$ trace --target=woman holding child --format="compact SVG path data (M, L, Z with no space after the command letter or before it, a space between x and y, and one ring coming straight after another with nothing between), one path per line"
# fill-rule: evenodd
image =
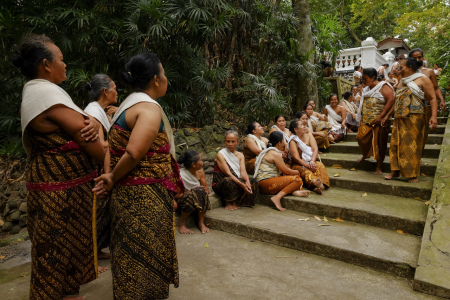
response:
M264 134L264 130L258 122L253 122L248 125L247 134L247 138L245 139L244 146L243 154L245 159L245 164L247 173L252 174L254 173L254 169L256 157L264 150L267 148L268 139L261 136Z
M236 150L239 142L239 136L237 132L233 130L228 130L225 135L225 145L226 147L219 151L215 159L212 188L215 193L225 202L225 210L234 210L239 208L239 206L254 206L255 202L255 198L258 190L258 186L254 178L249 179L245 166L245 160L244 155Z

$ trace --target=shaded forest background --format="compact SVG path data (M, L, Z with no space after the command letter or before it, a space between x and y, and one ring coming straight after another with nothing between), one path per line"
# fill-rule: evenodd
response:
M295 82L299 75L308 76L317 80L319 103L323 104L331 91L330 85L321 76L319 61L324 53L328 53L328 60L334 60L340 49L360 46L360 42L370 35L379 41L390 35L408 39L410 47L423 47L428 60L445 69L440 81L443 88L450 84L448 63L450 59L449 48L450 10L448 1L443 1L333 0L309 0L310 11L294 12L291 1L281 0L135 0L131 1L103 0L2 0L0 11L0 44L2 57L0 65L0 155L22 156L19 113L21 92L25 79L11 63L11 56L21 37L30 32L47 35L62 49L69 77L63 86L81 108L85 107L88 101L84 85L95 73L107 73L118 85L119 99L123 99L129 92L121 79L124 64L131 56L144 51L155 51L163 63L169 82L169 89L161 104L175 127L190 126L198 127L218 121L245 122L256 120L266 125L278 113L291 114L296 95ZM297 13L310 14L314 48L310 53L305 53L311 60L296 56L296 50L301 41L296 40L296 31L302 29Z

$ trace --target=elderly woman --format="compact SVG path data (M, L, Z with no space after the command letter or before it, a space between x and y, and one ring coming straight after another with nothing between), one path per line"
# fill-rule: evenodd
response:
M316 141L317 145L319 149L326 149L330 147L329 139L327 133L328 135L329 128L325 128L325 129L319 127L318 126L316 122L311 120L310 116L312 115L313 111L313 109L311 105L307 104L306 109L306 111L298 112L296 115L297 119L301 121L303 125L309 129L309 131L314 137ZM318 131L319 128L320 128L322 130Z
M225 135L225 145L226 147L219 151L215 159L212 188L217 195L221 198L225 205L225 210L235 210L239 208L239 206L254 206L256 197L258 190L258 186L254 178L250 179L246 171L244 155L236 150L239 140L239 136L237 132L233 130L228 130Z
M276 131L269 135L269 145L270 147L261 152L256 161L255 174L256 180L262 193L266 194L275 195L270 199L275 205L278 210L282 211L287 210L281 206L281 199L288 194L301 197L305 197L309 196L310 192L309 190L303 191L302 186L303 183L298 170L292 170L286 166L282 158L282 153L285 149L286 145L283 136L280 132Z
M400 70L402 78L398 86L396 93L393 107L390 111L382 120L381 126L385 126L388 122L390 115L395 112L390 145L390 158L391 174L385 177L388 181L394 177L402 176L408 178L408 182L412 183L417 182L420 174L420 164L425 136L426 125L432 130L437 127L437 102L436 95L432 81L425 74L416 72L420 67L420 63L414 58L410 57L403 61L400 66ZM425 102L427 98L431 106L431 117L427 125Z
M261 152L267 148L268 139L261 136L264 134L264 130L259 123L253 122L248 125L247 134L247 138L245 139L244 146L243 154L245 159L245 164L247 173L252 174L254 173L254 166L256 158Z
M99 193L112 190L111 199L111 215L112 219L111 246L114 297L121 300L134 299L168 299L170 283L178 287L178 264L173 226L174 222L174 195L184 190L175 156L175 149L172 130L167 118L156 99L166 95L168 82L162 64L155 53L144 52L131 58L125 66L124 78L134 90L121 104L112 121L113 125L109 131L110 161L111 171L96 179L98 183L95 189Z
M179 157L178 162L179 164L185 166L179 170L186 190L182 195L177 195L177 200L178 211L181 215L178 231L183 234L192 234L193 232L185 226L187 219L192 212L197 212L198 216L198 228L203 233L209 232L209 228L204 223L206 211L210 209L210 203L208 195L209 193L205 176L203 169L203 162L200 154L193 150L189 150Z
M329 104L324 108L323 113L328 116L328 121L332 127L329 134L330 141L338 142L344 138L346 134L346 115L347 113L344 107L338 105L338 98L336 94L332 94L329 98Z
M292 133L288 146L289 153L291 158L291 168L299 171L305 187L321 195L323 190L327 189L330 185L329 177L325 167L322 163L316 160L318 156L318 148L314 138L307 128L303 124L300 120L293 120L290 125L290 130Z
M87 138L79 132L84 128L88 115L73 103L69 95L57 85L66 80L66 68L61 50L47 37L42 35L29 35L22 40L13 58L14 65L18 66L29 81L24 86L22 95L21 116L23 143L28 156L26 174L28 215L27 222L32 247L31 252L32 267L31 276L30 299L84 299L84 297L65 297L69 295L78 294L80 286L97 278L95 237L93 233L92 218L95 207L95 198L92 192L93 180L97 175L96 163L103 163L105 155L104 150L98 138L99 125L91 129ZM89 142L94 132L94 142Z

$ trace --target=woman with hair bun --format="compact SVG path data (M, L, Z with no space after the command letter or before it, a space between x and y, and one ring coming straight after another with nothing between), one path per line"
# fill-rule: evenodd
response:
M32 34L23 38L14 56L13 62L28 79L23 89L21 107L21 119L23 144L28 157L25 176L27 189L27 225L32 245L31 254L31 272L30 299L85 299L85 297L66 297L79 293L80 286L97 278L97 263L95 237L93 233L92 217L95 210L95 198L92 192L93 180L97 175L97 163L103 163L105 155L103 147L98 138L99 124L93 119L89 128L84 128L89 116L72 102L71 97L57 85L66 80L66 68L61 50L46 36Z
M134 90L121 104L112 121L113 125L109 132L109 144L110 150L106 156L112 171L103 175L96 179L98 183L94 191L100 194L106 191L111 191L111 215L112 219L111 242L111 250L114 298L122 300L135 299L165 299L169 297L169 285L174 284L177 288L179 283L178 264L173 226L174 222L174 195L184 191L175 156L175 148L172 130L167 118L156 99L162 97L166 94L168 82L162 64L155 53L145 52L132 57L125 66L124 78Z
M292 194L293 196L308 197L311 192L307 190L303 192L302 187L303 182L299 174L300 174L298 170L292 170L286 166L282 157L282 153L285 149L287 145L281 132L275 131L269 135L269 148L266 149L259 154L256 160L255 167L255 177L261 192L265 194L274 195L271 200L275 205L278 210L282 211L287 210L281 206L281 199L288 194Z
M264 130L258 122L253 122L248 125L247 136L244 143L244 148L243 153L245 160L245 164L247 173L252 174L254 173L254 167L256 158L261 152L267 148L268 139L261 136L264 134Z
M183 195L178 194L177 197L178 211L181 215L178 231L183 234L192 234L193 232L185 226L187 219L192 212L197 212L198 216L198 227L202 234L208 233L209 229L204 223L206 211L210 209L210 203L208 195L209 193L205 176L203 169L203 162L200 154L193 150L187 150L178 160L179 164L185 166L181 168L180 173L186 190Z

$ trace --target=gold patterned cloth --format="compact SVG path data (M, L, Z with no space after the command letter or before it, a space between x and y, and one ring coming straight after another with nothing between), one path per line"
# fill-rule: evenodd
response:
M261 163L259 167L257 176L256 177L256 181L259 182L263 180L275 177L281 176L281 171L276 167L275 163L271 163L266 160L267 159L262 158Z
M129 174L125 177L114 187L111 197L111 214L112 218L111 233L111 253L114 299L121 300L148 299L165 299L169 297L169 285L174 284L177 288L179 283L178 264L176 249L173 207L175 191L182 189L178 166L171 156L169 141L165 132L159 132L147 154ZM111 169L116 166L128 143L131 132L123 129L114 124L109 133L111 160Z
M383 161L386 155L387 149L387 145L389 138L390 124L391 124L389 120L384 128L380 125L368 125L364 123L361 123L357 134L357 141L363 156L363 157L367 158L373 155L374 159Z
M90 282L97 277L95 226L95 198L92 192L93 180L97 175L96 166L92 160L72 139L69 135L61 131L50 134L42 134L28 128L27 133L30 149L26 171L28 215L27 222L32 247L31 251L32 265L30 292L30 299L60 300L67 295L78 294L80 285Z
M302 188L303 181L299 175L290 176L292 175L288 175L286 176L278 176L270 178L265 179L258 182L259 190L264 194L273 195L278 194L281 190L287 194L292 194L294 191L303 189Z
M395 116L390 145L390 159L391 171L400 171L401 176L408 178L417 177L420 175L420 163L422 156L422 152L425 141L425 133L427 125L424 102L416 96L406 87L397 90L395 101Z
M316 161L317 169L315 173L305 167L301 165L291 162L291 169L297 170L300 172L300 176L303 181L303 186L308 189L314 189L315 187L313 183L314 180L319 179L321 180L327 190L330 186L330 182L328 173L323 163L319 161ZM298 146L296 147L301 158L302 153Z
M243 153L245 161L246 170L248 174L253 174L254 172L256 157L257 155L253 153L250 149L244 146Z
M362 123L369 124L370 124L381 114L385 107L385 102L380 100L380 99L374 97L370 97L368 98L364 98L362 110Z
M324 134L325 136L314 135L314 137L316 141L317 145L319 149L326 149L330 147L329 139L327 133L328 135L328 130L321 130L323 131L318 131Z

